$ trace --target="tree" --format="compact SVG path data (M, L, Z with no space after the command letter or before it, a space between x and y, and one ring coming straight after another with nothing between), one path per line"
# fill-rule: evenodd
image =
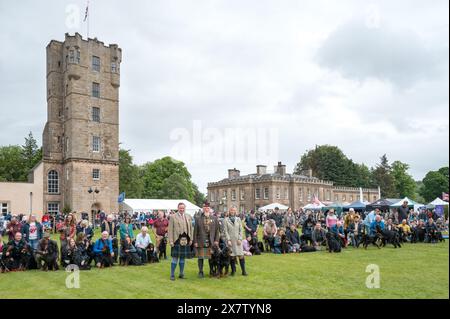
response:
M119 189L121 193L125 192L126 196L130 198L142 198L144 186L143 180L140 175L140 170L138 166L133 164L133 159L130 153L130 150L125 150L121 149L119 152Z
M25 139L25 143L26 144L22 145L21 152L22 158L27 171L33 169L36 164L42 159L42 149L38 147L37 142L34 137L31 131L30 131L27 138L26 136Z
M410 198L416 200L416 184L412 176L408 174L409 165L405 163L398 161L392 162L392 174L394 181L395 194L397 198L409 197Z
M10 182L15 181L27 181L27 176L28 170L23 160L21 147L16 145L6 146L0 147L0 176L2 180Z
M423 185L420 193L427 202L431 201L437 197L441 196L443 192L449 192L449 182L448 175L446 177L446 173L448 174L448 167L439 169L438 171L432 171L428 172L422 181Z
M181 175L177 173L174 173L164 180L159 191L159 198L172 199L186 199L190 201L194 201L194 191L192 185L189 180L186 179Z
M337 185L343 186L344 185L348 186L351 182L351 178L349 178L348 171L351 166L348 159L338 147L329 145L321 145L312 150L307 151L301 158L299 163L295 166L294 174L301 174L306 170L311 169L314 176L320 179L332 181Z
M372 169L373 182L381 188L381 196L384 198L388 198L395 197L396 195L394 184L394 179L392 175L392 169L388 161L386 154L385 154L380 158L380 162L375 169Z
M178 194L177 187L181 185L186 187L185 193L187 197L185 199L192 201L194 200L194 190L190 174L183 162L174 160L170 157L164 157L153 162L144 164L141 168L141 174L144 186L143 193L143 198L160 198L166 196L163 198L179 199ZM177 192L170 195L168 192L169 186L166 180L169 179L173 182L177 184L171 188Z

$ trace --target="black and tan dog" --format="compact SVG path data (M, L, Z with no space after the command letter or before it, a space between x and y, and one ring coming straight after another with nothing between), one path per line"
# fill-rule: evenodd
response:
M147 253L147 257L148 263L157 263L160 261L158 256L156 253L154 244L149 244L146 251Z

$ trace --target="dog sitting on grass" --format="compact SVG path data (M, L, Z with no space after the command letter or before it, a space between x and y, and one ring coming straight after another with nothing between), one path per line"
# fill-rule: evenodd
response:
M326 235L326 239L328 250L330 253L335 252L341 252L341 246L340 242L336 239L335 235L331 232L327 232Z

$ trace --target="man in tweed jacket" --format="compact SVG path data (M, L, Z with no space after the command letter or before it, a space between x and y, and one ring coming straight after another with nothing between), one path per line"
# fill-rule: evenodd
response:
M185 258L192 258L191 248L193 237L193 233L192 220L191 216L185 213L185 203L178 203L178 212L170 216L168 234L169 243L171 247L171 254L172 258L171 267L171 274L170 279L175 281L175 271L177 264L179 264L180 270L179 278L184 280L184 274Z

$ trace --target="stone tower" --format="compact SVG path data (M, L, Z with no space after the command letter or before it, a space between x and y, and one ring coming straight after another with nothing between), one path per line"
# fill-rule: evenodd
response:
M43 134L44 190L44 210L52 212L68 207L78 213L102 210L108 213L118 211L119 173L119 97L121 50L116 44L106 45L96 39L83 40L80 34L76 33L73 37L66 33L64 42L52 40L47 47L47 91L48 117Z

